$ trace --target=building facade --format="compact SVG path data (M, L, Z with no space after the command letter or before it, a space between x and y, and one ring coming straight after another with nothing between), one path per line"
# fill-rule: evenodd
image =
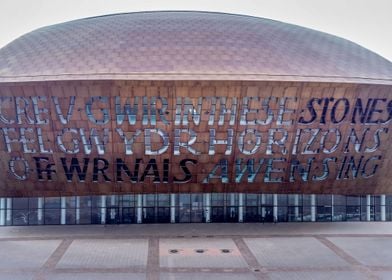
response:
M392 120L392 63L364 48L341 38L301 27L265 19L239 15L199 12L144 12L89 18L42 28L22 36L0 50L0 108L1 140L0 225L183 222L235 222L391 220L392 188L388 174L390 166L390 124Z

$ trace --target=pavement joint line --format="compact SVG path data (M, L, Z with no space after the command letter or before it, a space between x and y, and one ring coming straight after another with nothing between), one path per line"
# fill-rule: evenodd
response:
M46 240L51 240L78 239L82 240L89 239L89 240L94 239L123 239L146 239L153 238L151 239L179 238L178 236L174 235L133 235L129 233L119 234L111 234L109 233L104 235L81 235L53 236L39 236L8 237L0 237L0 242L11 241L23 241ZM237 235L214 235L213 237L209 236L208 239L216 239L227 238L231 239L236 238L292 238L304 237L325 238L332 237L355 238L368 237L387 238L391 238L392 234L292 234L288 235L278 234L270 234L248 235L244 235L241 234ZM196 237L189 236L185 236L180 238L196 238ZM206 238L206 236L199 236L198 238Z
M3 268L1 269L0 270L0 274L5 273L12 273L16 272L29 273L35 273L39 272L40 269L38 268Z
M392 273L392 266L365 266L367 267L373 271L391 271Z
M159 238L154 237L150 237L148 241L148 253L146 269L146 279L149 280L159 280L160 274L159 253Z
M62 241L55 250L48 258L47 260L38 272L34 275L33 280L44 280L45 278L45 274L48 272L52 271L68 249L71 244L74 241L71 239L63 239Z
M144 267L139 266L141 267L132 267L124 268L126 267L120 268L57 268L53 270L49 271L52 273L104 273L102 274L109 273L146 273L147 269L143 266Z
M336 271L334 272L351 271L349 272L358 271L353 266L333 267L317 267L305 266L289 267L285 267L281 266L283 267L269 267L265 268L266 273L277 272L325 272Z
M379 277L375 275L371 269L357 260L341 248L325 237L317 236L316 239L332 251L337 255L343 259L359 272L360 272L365 275L369 279L379 279Z
M163 273L229 273L227 272L234 273L249 273L249 268L246 267L242 268L232 268L212 267L204 268L206 267L171 267L169 268L167 267L163 268L160 268L160 272Z
M369 279L380 279L374 274L378 272L392 272L392 266L387 265L383 266L367 265L361 263L351 255L334 243L329 238L336 237L359 238L363 237L390 238L392 234L372 233L373 234L335 233L326 233L300 234L296 233L290 234L227 234L223 235L215 234L204 234L206 235L191 233L166 235L164 234L148 234L143 236L138 233L135 237L131 231L119 233L111 232L108 227L108 231L97 234L85 233L53 236L46 233L46 236L0 237L0 242L5 241L61 240L57 247L47 259L42 268L0 269L0 273L10 273L19 272L32 273L34 276L33 280L42 280L49 279L49 274L66 273L109 273L142 273L146 275L146 279L156 280L159 279L160 273L202 273L206 276L213 273L250 273L257 279L269 279L269 273L276 272L326 272L333 271L337 272L342 271L352 272L356 271L364 275ZM257 260L245 242L245 238L282 238L280 237L291 238L306 237L315 238L335 253L334 254L348 262L348 266L310 267L303 266L293 267L263 267ZM83 240L90 239L100 240L111 239L141 239L148 240L148 250L147 265L130 267L118 268L56 268L57 263L59 262L74 240ZM193 239L208 238L211 240L225 238L232 239L236 245L241 255L245 260L249 267L233 268L200 267L196 268L190 267L174 267L170 268L160 267L159 262L159 241L166 238L183 239ZM41 228L45 233L45 228ZM255 271L256 268L261 271Z
M261 266L243 239L244 238L240 238L236 237L237 238L232 238L232 239L237 247L248 266L250 270L257 280L258 279L269 279L268 274L265 272L264 267ZM255 270L257 269L258 271Z

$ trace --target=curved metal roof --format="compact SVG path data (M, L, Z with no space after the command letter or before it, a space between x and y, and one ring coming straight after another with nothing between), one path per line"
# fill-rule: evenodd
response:
M345 82L392 84L392 63L378 55L350 41L328 34L298 26L267 19L231 14L203 12L170 11L172 12L143 12L111 15L82 19L41 28L18 38L0 50L0 82L55 80L120 79L150 80L155 79L180 80L273 80L298 81Z

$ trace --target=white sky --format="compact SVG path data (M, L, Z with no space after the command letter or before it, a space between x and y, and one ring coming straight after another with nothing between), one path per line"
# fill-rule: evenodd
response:
M259 16L296 24L333 34L353 41L379 54L392 61L392 0L260 0L200 0L194 1L186 0L64 0L0 0L0 48L14 39L28 32L40 27L80 18L99 15L124 12L155 10L197 10L226 12Z

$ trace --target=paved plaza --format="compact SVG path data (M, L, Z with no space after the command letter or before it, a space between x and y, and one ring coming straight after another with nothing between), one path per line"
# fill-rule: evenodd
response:
M213 280L264 279L316 280L333 279L392 279L392 223L352 223L269 224L177 224L153 225L78 226L4 227L0 229L0 280L38 280L49 279L60 280L159 279L171 280L184 279L190 280L203 279Z

